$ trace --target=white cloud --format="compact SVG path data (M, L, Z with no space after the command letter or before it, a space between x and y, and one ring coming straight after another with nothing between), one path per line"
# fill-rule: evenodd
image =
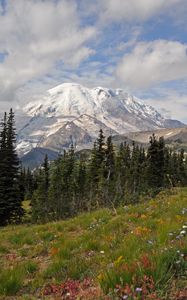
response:
M9 54L1 65L0 63L0 84L1 98L10 98L15 96L17 89L30 80L38 78L46 74L53 69L55 65L60 61L66 64L77 67L80 63L90 55L94 53L87 45L88 41L96 36L96 28L89 26L81 26L77 11L76 1L70 0L62 0L57 2L48 0L44 1L40 0L23 0L11 1L7 1L6 14L0 16L0 53L5 51Z
M132 21L136 23L137 22L145 21L149 19L155 15L167 12L171 9L176 5L184 5L186 1L182 0L157 0L153 1L149 0L97 0L97 5L95 10L100 11L100 19L102 23L111 22Z
M187 44L183 44L176 41L157 40L152 42L141 42L137 43L132 52L125 54L123 58L120 62L116 70L116 75L119 80L129 87L137 89L142 88L147 88L155 85L159 83L164 82L186 78L187 74Z
M178 92L175 90L170 89L159 97L147 99L143 102L145 102L150 105L151 105L157 109L167 118L177 119L182 121L187 124L186 109L187 111L187 94Z

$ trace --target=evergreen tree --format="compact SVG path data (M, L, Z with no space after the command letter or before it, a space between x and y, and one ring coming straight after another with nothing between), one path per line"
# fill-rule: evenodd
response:
M124 201L124 197L125 197L125 201L126 203L126 199L129 198L129 188L130 174L131 154L130 148L128 144L125 142L126 143L121 143L119 150L117 154L117 162L116 189L116 195L115 197L116 201L115 201L117 206L118 205Z
M103 187L105 180L104 176L105 164L106 154L105 149L106 151L105 137L102 129L100 129L98 138L94 144L94 148L93 148L91 157L90 166L89 178L90 178L89 182L90 184L90 196L89 198L90 208L96 208L102 205L103 205Z
M8 120L5 112L2 128L0 140L0 170L1 176L0 180L1 212L1 225L12 222L19 222L23 215L22 203L23 197L22 198L23 193L19 190L21 188L19 179L20 173L20 166L18 157L15 148L16 138L15 127L14 114L11 108L8 116Z
M85 160L84 162L82 158L81 157L77 167L78 168L77 173L77 178L75 179L77 183L76 198L76 211L87 211L89 207L88 198L88 184L87 186L88 181L87 170Z
M62 173L62 157L59 157L52 165L51 173L51 178L49 192L49 205L51 216L53 220L58 220L64 217L64 211L63 192Z
M68 151L64 151L64 155L60 157L49 167L47 156L42 167L34 176L33 182L37 182L37 188L34 193L33 202L33 215L37 221L44 222L50 220L56 220L71 217L82 211L90 210L105 206L115 209L115 207L121 204L137 202L143 194L149 192L156 194L161 188L186 184L186 174L187 169L184 151L177 153L172 151L165 147L164 138L157 140L154 134L150 138L150 145L147 151L133 143L132 148L126 143L122 143L118 151L115 151L111 137L108 137L106 143L104 135L102 130L100 130L98 139L95 141L90 158L75 155L73 144Z
M103 188L104 200L104 205L109 206L114 206L115 200L115 183L116 177L115 179L116 169L115 154L114 147L112 142L112 138L110 135L107 139L106 146L105 155L106 157L104 163L104 184Z
M7 159L8 179L8 192L9 214L9 219L15 221L20 221L23 214L22 203L23 198L20 192L19 178L20 172L20 164L18 156L15 149L16 139L15 127L14 114L11 108L10 111L7 123L7 151L6 155Z
M29 168L26 171L24 168L24 175L25 181L24 179L25 193L25 199L27 200L31 200L34 190L37 188L36 184L37 178L35 178L34 173L32 174L31 170Z
M145 153L142 148L141 148L133 143L133 147L131 155L130 168L129 184L131 199L134 203L135 202L138 200L138 196L143 190L145 186L145 175L144 177L145 169Z
M185 161L184 149L181 149L178 156L178 168L179 178L179 182L181 186L185 186L187 182L187 174L186 170Z
M150 145L148 149L148 153L147 157L148 159L147 178L149 188L155 191L163 187L164 187L164 179L165 159L164 155L165 151L165 146L164 139L160 137L159 142L156 138L154 134L150 137Z
M8 220L8 216L9 212L8 208L8 204L7 200L5 196L7 191L7 186L6 181L8 174L5 172L7 172L6 161L6 157L7 137L7 115L5 112L3 120L1 123L1 126L2 128L0 132L0 225L5 225Z
M32 217L34 221L39 222L46 222L50 219L49 214L50 216L50 211L48 195L49 189L49 166L48 159L47 155L46 155L40 172L38 186L36 190L33 195L32 202Z

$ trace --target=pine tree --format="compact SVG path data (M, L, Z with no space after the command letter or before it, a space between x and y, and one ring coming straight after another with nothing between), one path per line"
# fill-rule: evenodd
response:
M116 184L116 197L115 195L116 201L116 205L118 205L124 201L124 197L125 199L125 203L129 195L129 189L130 173L131 153L129 145L125 142L126 143L121 143L119 150L117 154L117 164L116 169L117 167Z
M116 160L115 155L114 146L112 142L112 138L110 135L107 139L106 146L105 155L106 157L104 161L104 183L103 187L104 201L104 205L106 206L110 206L114 207L115 201L115 183L116 177L115 179L116 171Z
M78 161L77 172L77 176L75 179L77 183L76 198L76 211L87 211L89 206L88 199L88 184L87 186L88 181L87 170L85 162L81 157L79 163Z
M49 216L50 212L48 195L49 191L49 166L48 159L47 155L46 155L40 172L38 186L36 190L33 195L32 202L32 217L34 221L39 222L46 222L50 219Z
M185 186L187 181L187 174L185 164L185 162L184 149L181 149L178 156L178 165L179 181L181 186Z
M131 155L130 168L129 185L132 202L133 200L134 202L138 201L138 195L142 192L144 183L143 182L144 172L145 154L140 147L135 145L135 143L133 143L133 147Z
M9 214L9 219L11 219L15 221L20 221L21 218L23 214L22 204L22 200L23 200L20 194L19 180L20 168L20 164L19 159L17 155L15 147L16 139L15 127L14 114L11 108L10 111L8 118L7 125L7 146L6 150L8 176L7 184L8 188L8 192Z
M7 170L6 163L6 153L7 133L7 115L5 112L3 120L1 123L1 127L2 127L0 134L0 225L5 225L8 220L8 212L9 214L8 206L8 202L5 196L7 191L7 188L6 179L8 175L6 174Z
M15 148L16 138L15 127L14 114L11 108L9 113L8 120L5 112L2 128L0 140L0 170L2 176L0 180L1 212L1 224L3 225L7 223L14 222L19 222L23 216L22 201L23 200L21 191L20 190L20 184L19 180L20 172L20 166L18 157Z
M24 175L25 181L24 179L25 195L25 199L27 200L31 200L32 198L33 193L36 188L37 188L36 185L36 179L33 172L33 175L31 171L29 168L26 171L24 168L23 173L24 171Z
M163 187L164 187L164 173L165 165L164 167L165 161L165 155L164 157L165 150L165 146L164 139L160 137L159 142L156 138L154 134L150 137L150 145L148 149L148 153L147 157L148 159L147 178L149 188L155 191Z
M112 142L112 138L110 135L107 139L106 145L105 156L106 154L105 167L105 176L108 182L114 178L115 172L115 154L114 147Z
M50 214L53 220L58 220L64 217L64 205L63 192L62 173L62 157L59 157L52 165L51 173L51 177L49 191L49 204Z
M89 200L91 208L96 208L102 205L103 205L103 186L105 181L104 174L105 168L106 150L105 137L102 129L100 129L98 138L96 140L94 144L94 149L93 147L90 165L90 194Z

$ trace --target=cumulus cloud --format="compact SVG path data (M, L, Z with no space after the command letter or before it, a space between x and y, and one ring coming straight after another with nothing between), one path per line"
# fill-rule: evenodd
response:
M170 89L166 91L163 90L160 96L161 97L150 98L145 101L147 104L151 105L157 109L167 118L179 119L185 123L186 125L187 121L186 117L187 103L187 93L181 93L175 90L171 89Z
M174 6L178 5L185 4L185 0L168 0L170 1L162 0L156 0L154 1L146 0L97 0L97 6L94 6L97 11L99 6L100 15L100 19L102 23L111 22L120 22L123 20L133 22L138 22L145 21L157 14L168 12L168 10L173 9ZM92 7L93 12L94 11L94 7Z
M183 44L176 41L157 40L150 42L140 42L136 44L136 45L130 53L125 54L123 58L118 65L116 71L116 75L118 79L129 87L137 89L142 88L147 88L162 82L164 82L186 78L187 74L187 44Z
M0 53L8 53L0 65L0 82L1 98L14 98L17 89L25 83L44 75L51 71L57 62L60 61L64 64L68 64L75 67L80 64L83 60L89 57L94 52L87 44L89 40L95 37L96 33L96 28L89 26L81 26L77 11L77 6L75 1L71 0L52 1L32 0L22 0L12 1L7 1L5 13L0 16Z

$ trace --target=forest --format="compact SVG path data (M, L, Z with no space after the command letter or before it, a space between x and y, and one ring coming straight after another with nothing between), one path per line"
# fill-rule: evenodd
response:
M9 114L4 113L4 118L1 124L0 142L0 225L3 226L12 223L19 223L25 221L22 204L23 200L29 200L31 208L31 214L29 221L36 223L45 223L49 221L64 219L76 216L80 213L95 210L99 208L110 208L115 211L117 207L137 203L154 196L163 190L178 186L187 186L187 164L184 151L176 152L170 148L166 147L164 138L157 139L155 135L150 136L150 141L149 146L146 150L142 147L135 144L130 145L126 143L122 143L119 147L113 145L112 136L105 137L102 129L98 132L98 136L88 156L84 151L77 153L73 145L53 162L49 162L46 155L43 165L32 171L22 167L16 152L16 134L14 114L11 109Z

